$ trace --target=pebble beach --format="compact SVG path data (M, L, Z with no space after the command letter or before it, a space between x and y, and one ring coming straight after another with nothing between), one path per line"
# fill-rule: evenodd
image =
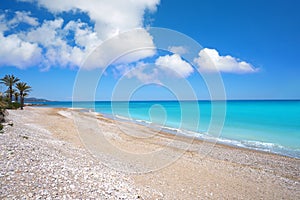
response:
M72 119L72 113L75 112L79 115L87 115L75 110L54 108L40 108L26 107L25 110L10 110L7 119L12 125L6 125L0 135L0 199L7 199L300 199L300 163L298 159L256 151L220 145L215 145L213 150L205 156L201 155L200 147L205 149L206 145L196 140L186 152L178 159L168 165L156 171L144 173L128 173L111 168L107 163L109 159L102 160L93 156L82 143ZM96 119L106 132L114 133L113 139L115 144L133 151L137 151L146 145L148 149L153 149L171 138L166 134L148 139L141 144L136 141L126 139L121 130L114 127L112 120L101 116ZM148 129L134 124L130 125L133 130ZM163 159L167 156L162 154L155 159ZM176 146L171 150L176 152ZM111 154L111 160L115 159Z

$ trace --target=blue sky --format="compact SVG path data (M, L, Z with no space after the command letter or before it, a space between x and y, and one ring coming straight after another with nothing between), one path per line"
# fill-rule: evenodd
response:
M300 2L296 0L267 0L263 1L255 0L248 1L230 0L226 1L220 0L179 1L163 0L143 0L132 3L127 3L123 1L99 1L91 0L75 4L71 1L45 0L8 0L0 3L0 45L0 76L7 74L14 74L31 85L33 89L30 96L55 100L71 100L73 95L73 86L79 71L105 70L99 63L106 60L100 57L97 62L98 66L90 67L82 64L97 47L107 40L134 28L141 28L142 31L132 32L125 41L115 40L118 45L105 50L105 55L110 56L109 52L136 48L138 43L154 48L158 47L154 40L148 27L161 27L177 31L184 34L199 43L204 48L198 51L191 60L187 59L189 46L170 45L168 49L172 52L160 51L143 51L131 54L108 67L97 86L95 95L97 100L110 100L118 83L127 84L133 83L143 87L133 93L131 98L142 99L171 99L175 97L170 91L175 87L186 100L190 96L184 93L184 81L190 84L198 99L209 99L210 95L206 88L202 74L220 74L225 88L227 99L300 99L300 52L298 48L300 44ZM173 82L169 87L162 87L164 82ZM4 91L4 86L0 86L0 90ZM124 83L119 80L127 80ZM90 90L94 90L92 85Z

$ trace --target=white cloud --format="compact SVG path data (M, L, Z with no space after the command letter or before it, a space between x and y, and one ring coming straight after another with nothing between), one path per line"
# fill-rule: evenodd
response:
M194 61L199 68L200 71L209 72L213 72L220 71L218 72L237 73L253 73L258 71L260 69L254 67L250 64L244 61L241 61L238 59L228 55L226 56L220 56L219 52L217 50L213 49L203 48L199 53L199 57L195 58Z
M46 20L39 26L27 32L22 32L17 35L23 40L31 43L43 48L44 52L40 60L39 66L45 70L53 66L72 67L79 66L82 62L87 56L95 47L101 43L101 42L97 37L96 33L91 30L93 29L86 24L86 23L71 21L65 26L63 28L64 21L61 17L53 20ZM68 36L71 32L75 35L68 39ZM70 41L76 44L69 44Z
M95 29L98 34L98 36L102 41L113 36L120 32L139 27L143 27L143 17L146 9L153 12L156 11L156 7L159 3L159 0L133 0L129 1L119 0L87 0L83 1L73 0L63 0L65 1L57 0L24 0L30 2L37 2L41 6L45 7L51 12L55 13L59 13L65 11L79 11L87 13L91 19L95 22Z
M116 66L113 72L116 77L120 76L124 76L129 79L134 78L138 79L141 83L153 83L160 84L166 80L170 80L174 78L176 79L181 78L186 78L192 74L194 70L192 66L181 58L178 54L171 55L161 56L155 60L155 63L147 63L140 61L135 64L127 65L125 64Z
M199 53L199 57L195 58L194 61L197 66L198 66L200 71L210 72L214 72L218 71L220 72L235 73L253 73L258 71L260 69L254 67L250 64L244 61L240 61L240 60L229 55L224 56L220 56L217 50L213 49L203 48Z
M17 34L12 34L5 36L4 32L16 26L20 23L26 23L32 26L36 26L39 24L36 18L30 17L30 12L21 12L17 11L12 19L7 20L7 14L8 10L4 14L0 15L0 47L1 45L0 52L0 66L15 66L22 69L27 67L34 66L38 65L41 60L42 54L42 50L38 44L23 39Z
M89 26L85 23L83 23L79 21L75 22L76 21L71 21L64 27L65 31L74 31L75 35L74 34L74 39L77 46L88 49L92 49L99 45L102 41L98 38L97 33L93 31L92 27Z
M80 61L84 58L85 52L76 46L68 45L67 41L66 36L69 30L64 29L63 27L64 20L60 18L53 20L49 21L45 21L42 25L26 33L19 34L21 38L26 41L37 44L43 48L45 52L43 56L42 62L40 64L41 67L45 69L49 68L52 66L71 66L69 67L77 66L82 62Z
M98 48L91 54L83 67L88 69L97 68L101 68L105 67L112 62L115 64L122 64L126 63L135 62L143 58L149 57L155 54L153 39L151 35L144 29L136 29L132 31L126 32L117 36L113 37L113 38L102 43L100 48ZM118 56L123 55L120 57Z
M190 64L183 60L181 58L178 54L174 54L172 55L161 56L155 61L155 65L164 70L170 72L176 76L185 78L192 74L194 70L192 66Z
M131 78L136 78L143 83L147 84L154 83L158 84L162 83L158 80L159 74L159 70L156 68L155 68L147 63L142 62L138 62L135 66L135 67L126 66L122 65L117 67L118 70L125 76L130 79Z
M28 41L40 44L45 47L54 46L59 46L64 42L62 37L60 37L60 32L62 29L62 27L64 20L60 18L58 18L58 19L46 21L39 27L28 32L22 35L23 38Z
M89 25L80 21L71 21L63 27L64 20L60 18L50 21L46 21L40 26L26 33L20 34L23 40L38 44L44 48L45 52L42 64L44 68L48 68L53 65L56 66L68 66L72 67L77 66L81 66L82 62L93 52L89 58L82 67L86 69L100 68L104 68L113 61L115 64L135 62L143 58L151 56L155 54L153 39L151 35L144 29L136 29L132 31L126 32L112 38L106 42L102 42L97 35ZM76 46L68 44L68 40L67 37L70 32L74 33L73 40ZM140 49L148 46L149 49ZM129 54L124 55L122 54L130 52ZM100 44L102 45L95 50ZM118 56L123 55L122 58ZM131 51L136 49L136 51Z
M170 51L173 53L181 55L188 53L188 51L186 47L180 46L169 46L168 49Z
M144 83L153 83L160 84L167 78L186 78L192 74L194 70L192 66L181 58L177 53L172 55L167 55L158 57L153 64L151 63L139 62L134 65L120 65L116 66L116 71L115 69L114 73L117 77L118 75L125 76L130 79L131 78L135 78Z
M20 23L26 23L32 26L38 26L39 24L38 19L30 16L31 14L30 12L20 11L16 11L15 14L14 18L9 21L8 23L10 26L14 26Z
M21 23L25 23L31 26L38 26L39 24L38 19L30 16L31 14L31 12L19 11L14 12L14 15L12 19L8 20L7 19L7 13L11 12L9 10L5 10L4 14L1 14L0 17L0 32L3 32L8 30L17 26Z
M47 68L54 66L60 66L67 67L80 66L90 53L105 40L131 29L139 27L142 28L129 34L123 34L115 38L109 42L103 43L105 45L105 53L103 49L98 52L102 54L94 54L100 57L91 58L84 67L88 68L103 67L122 53L134 49L138 49L144 46L154 48L153 38L150 35L143 27L144 14L146 10L151 12L155 12L160 0L141 0L137 1L109 0L87 0L83 1L67 0L63 1L59 0L18 0L20 1L34 3L46 8L55 15L62 12L81 12L86 13L94 24L94 26L80 21L70 21L66 23L62 18L56 18L53 20L46 20L40 24L36 18L32 17L30 12L16 11L13 19L7 20L5 15L0 15L0 32L2 36L1 44L6 47L6 42L10 41L9 35L4 37L3 32L8 30L16 26L20 23L26 23L32 27L25 31L16 32L13 36L18 38L19 44L26 44L31 48L27 53L32 51L33 47L39 50L39 54L34 53L35 57L39 55L39 59L34 60L41 60L40 66ZM151 50L140 50L129 54L118 59L117 63L130 62L137 61L143 58L154 55L155 51ZM10 49L4 47L2 50L3 55L9 56ZM17 65L22 68L26 67L27 65L22 66L22 62L17 62ZM22 50L26 51L25 46L23 45ZM15 60L6 58L6 60ZM2 64L6 63L3 60ZM11 65L16 62L12 62Z
M8 28L6 22L6 18L5 14L1 14L0 17L0 33L4 32L4 31L8 30Z
M38 46L37 44L32 43L24 41L21 39L16 35L15 34L4 37L2 33L0 33L0 65L15 66L19 68L24 68L36 65L40 62L41 54L41 50Z

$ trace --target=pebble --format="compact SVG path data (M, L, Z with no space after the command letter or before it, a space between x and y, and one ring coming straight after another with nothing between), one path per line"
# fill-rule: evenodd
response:
M88 152L83 149L78 148L68 143L58 140L39 127L31 126L22 122L21 116L17 116L18 112L8 115L11 120L4 128L4 133L0 135L0 186L0 199L102 199L134 199L143 198L136 191L138 191L132 179L122 173L106 167L103 163L94 160ZM13 123L13 126L8 125Z

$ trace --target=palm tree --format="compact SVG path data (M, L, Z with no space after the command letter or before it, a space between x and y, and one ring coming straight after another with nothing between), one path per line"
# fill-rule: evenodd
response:
M20 95L16 90L14 93L14 98L15 102L18 102L18 99Z
M5 75L5 77L1 79L0 78L0 82L7 86L8 88L8 93L10 102L12 101L13 91L13 87L20 79L16 77L13 75Z
M11 93L12 92L14 100L17 102L19 95L19 94L18 90L17 90L13 88L12 91L9 90L9 89L5 91L6 95L7 95L7 99L9 99L10 91ZM17 96L17 101L16 98L16 94Z
M26 84L28 83L22 82L18 82L16 85L16 87L19 91L20 101L21 105L21 109L23 110L24 104L24 100L25 96L27 96L31 89L31 87Z

